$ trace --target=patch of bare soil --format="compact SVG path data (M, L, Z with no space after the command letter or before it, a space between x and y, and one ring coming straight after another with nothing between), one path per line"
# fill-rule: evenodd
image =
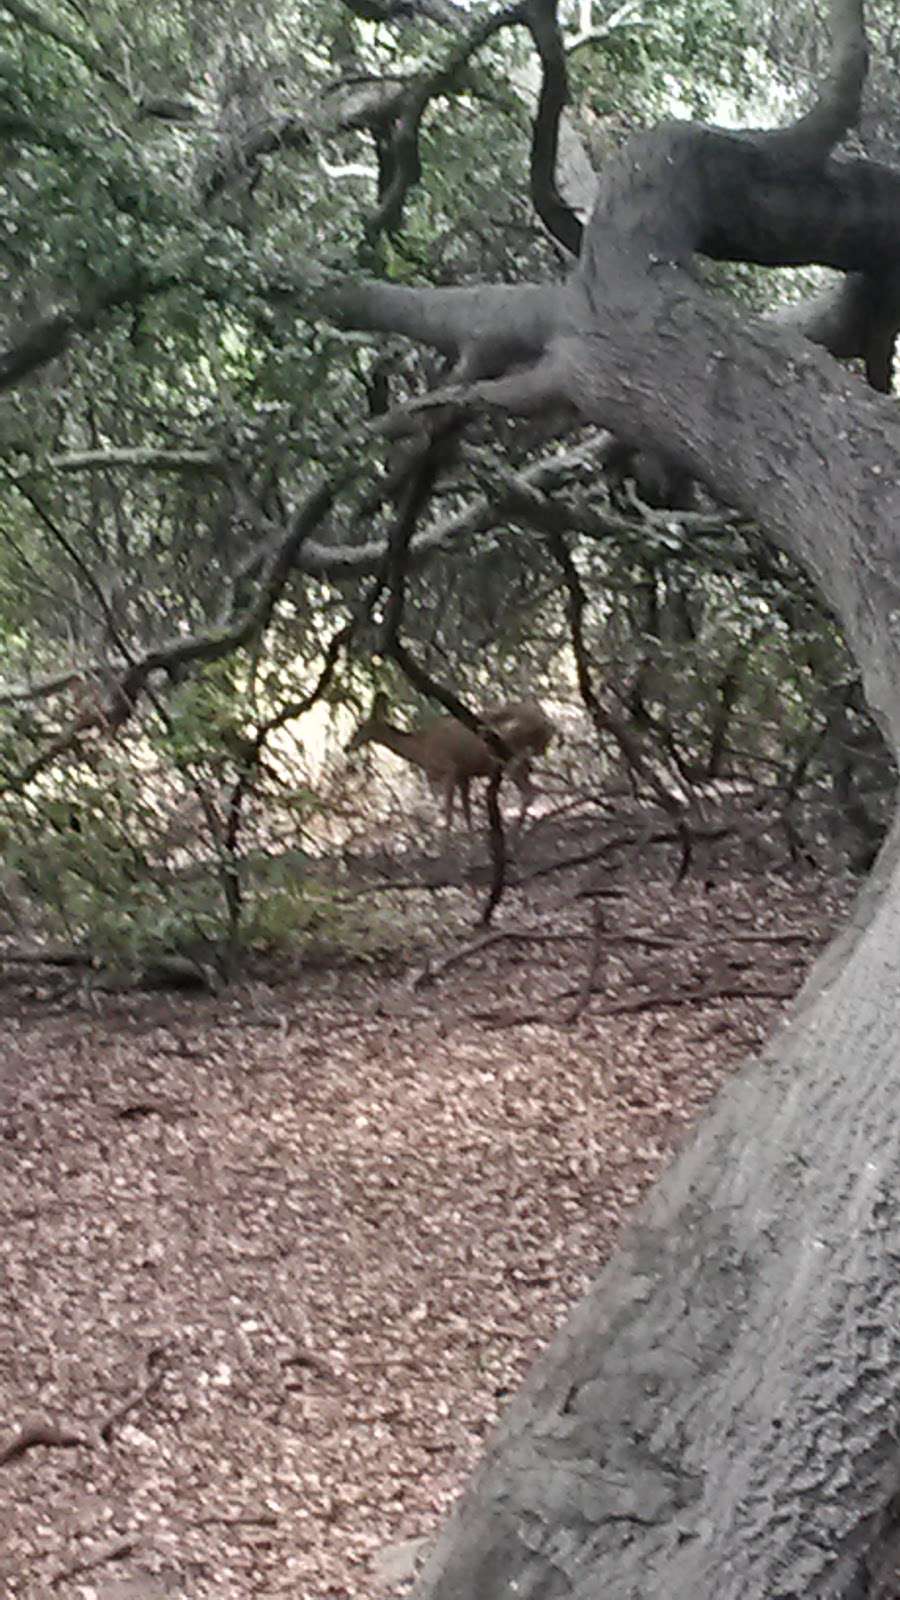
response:
M773 875L709 886L633 881L624 899L554 902L549 889L504 900L494 940L441 967L459 944L439 940L408 969L302 970L247 982L219 997L93 995L80 1003L14 968L1 989L0 1188L0 1593L13 1597L280 1596L319 1600L403 1592L415 1539L434 1530L474 1464L507 1395L611 1250L622 1221L736 1062L768 1033L846 900L846 891L810 874L793 882Z

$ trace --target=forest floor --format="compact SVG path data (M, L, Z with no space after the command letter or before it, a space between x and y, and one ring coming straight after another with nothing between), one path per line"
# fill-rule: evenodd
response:
M702 870L676 889L666 864L647 856L599 883L586 865L536 877L502 902L493 943L480 944L466 890L432 891L418 947L387 962L272 965L218 995L102 994L26 967L0 968L0 1296L0 1594L12 1597L292 1597L296 1600L367 1600L405 1592L416 1557L463 1485L509 1392L611 1251L623 1220L736 1063L765 1038L849 901L849 885L815 871ZM395 890L378 899L388 917Z

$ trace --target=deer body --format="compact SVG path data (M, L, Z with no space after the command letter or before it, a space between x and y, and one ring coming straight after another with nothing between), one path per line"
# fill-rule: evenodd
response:
M443 795L445 832L449 833L457 791L468 828L472 827L470 791L473 778L493 776L499 763L485 740L450 715L434 719L417 730L405 731L386 721L387 697L377 694L370 717L361 724L347 746L352 751L368 743L380 744L423 770L433 788ZM484 726L496 732L512 753L506 769L523 798L517 826L521 825L535 791L531 779L531 757L544 753L556 729L536 700L501 705L485 715Z

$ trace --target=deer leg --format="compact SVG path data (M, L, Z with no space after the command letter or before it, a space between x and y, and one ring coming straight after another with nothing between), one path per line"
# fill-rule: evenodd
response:
M451 772L444 777L442 781L444 794L445 840L449 837L451 831L456 785L455 775Z
M456 781L459 790L462 809L469 832L472 832L472 822L470 798L470 781L468 777L459 776Z
M521 797L519 814L513 830L514 838L521 830L529 807L535 795L536 790L531 778L531 762L527 756L518 756L510 762L507 770L509 776L518 789Z

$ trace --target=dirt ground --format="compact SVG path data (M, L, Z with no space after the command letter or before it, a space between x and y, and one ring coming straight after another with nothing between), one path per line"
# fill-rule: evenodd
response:
M0 1593L11 1597L272 1596L335 1600L405 1593L415 1555L457 1495L510 1391L609 1253L623 1219L736 1063L766 1036L847 902L848 888L810 871L798 876L740 874L673 887L670 873L633 880L619 900L544 879L502 905L495 939L441 970L440 962L467 942L440 932L441 916L473 918L460 890L431 896L433 931L408 963L265 970L218 996L89 993L31 969L0 968L0 1286Z

